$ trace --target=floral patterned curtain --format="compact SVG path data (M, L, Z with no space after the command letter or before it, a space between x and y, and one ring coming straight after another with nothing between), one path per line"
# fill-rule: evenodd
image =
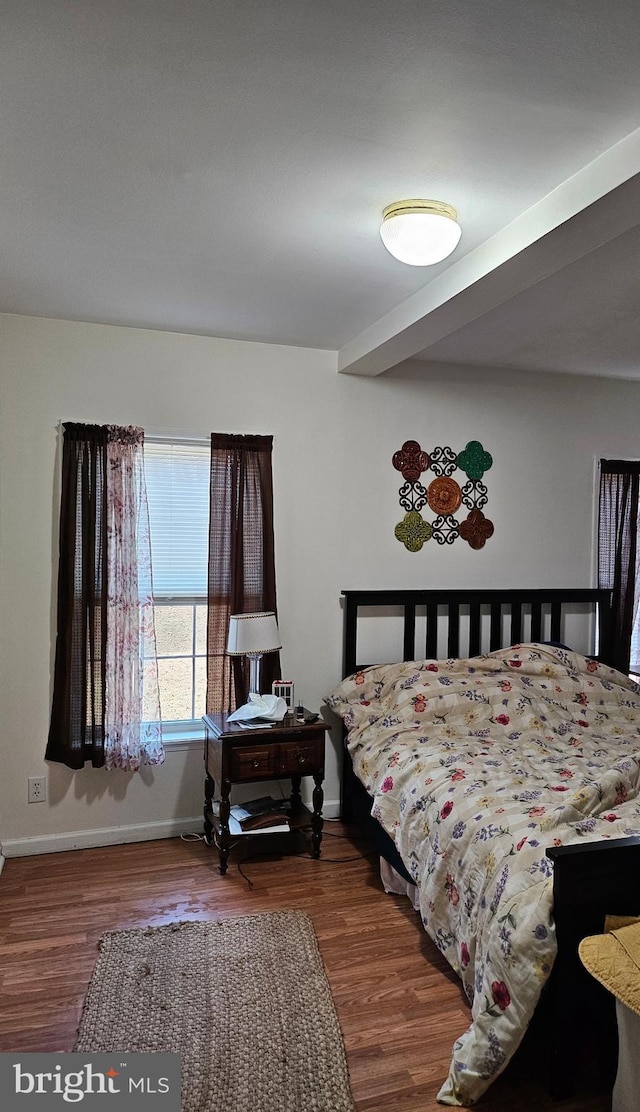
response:
M149 520L144 468L143 451L143 429L109 426L107 441L106 553L107 615L104 755L106 767L136 770L142 763L157 764L163 761L155 636Z
M157 764L163 761L154 628L149 528L143 457L143 430L69 423L64 425L57 633L53 703L46 758L78 769L88 760L95 766L136 770L144 763Z

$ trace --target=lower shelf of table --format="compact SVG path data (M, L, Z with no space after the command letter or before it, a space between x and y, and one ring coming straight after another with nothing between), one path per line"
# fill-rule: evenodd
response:
M312 825L312 812L302 804L300 808L296 813L288 813L289 831L275 831L263 830L243 831L230 822L229 834L230 840L234 842L249 839L260 839L265 840L277 837L284 838L307 827L311 833ZM213 810L207 809L206 816L211 825L212 832L217 835L222 834L222 825L218 816Z
M228 856L234 850L249 852L253 855L263 852L270 855L285 855L300 852L308 852L312 858L319 858L323 822L321 814L315 816L302 804L296 812L289 815L289 831L251 831L234 833L230 828L228 836L224 831L218 815L209 808L205 814L205 837L210 824L209 845L219 853L221 873L226 872Z

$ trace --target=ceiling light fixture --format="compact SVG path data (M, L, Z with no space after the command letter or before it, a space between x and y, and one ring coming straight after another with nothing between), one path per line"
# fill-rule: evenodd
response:
M384 245L393 256L400 261L413 266L426 266L435 264L446 258L454 251L461 237L461 229L457 221L457 209L440 201L416 199L395 202L384 209L380 234Z

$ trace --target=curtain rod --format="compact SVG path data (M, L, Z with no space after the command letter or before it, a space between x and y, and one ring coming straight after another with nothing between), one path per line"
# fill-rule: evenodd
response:
M211 432L207 432L199 434L193 434L184 432L156 431L144 429L146 439L171 441L175 443L188 442L210 442L211 436ZM91 419L75 418L59 418L56 424L56 430L61 431L64 425L68 423L94 425L103 425L107 424L116 425L121 424L121 422L111 421L97 421L93 418Z
M212 430L202 433L197 433L162 431L155 431L144 428L145 440L158 442L162 441L180 444L206 443L210 445L212 432L218 430ZM66 423L89 424L120 424L114 421L98 422L94 419L88 420L76 418L59 418L56 424L56 429L60 432ZM250 432L240 433L236 432L228 435L259 435L272 436L274 444L276 440L276 435L269 432Z

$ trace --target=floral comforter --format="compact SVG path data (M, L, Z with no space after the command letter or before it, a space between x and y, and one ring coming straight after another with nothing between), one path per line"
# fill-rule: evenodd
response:
M574 652L529 643L467 660L410 662L369 668L344 681L324 701L344 718L355 772L374 799L373 814L390 834L419 889L421 918L432 939L459 975L472 1008L472 1025L454 1045L450 1073L437 1098L450 1106L474 1103L503 1069L520 1042L552 966L556 950L552 902L552 865L545 855L546 846L640 834L640 688L627 677Z

